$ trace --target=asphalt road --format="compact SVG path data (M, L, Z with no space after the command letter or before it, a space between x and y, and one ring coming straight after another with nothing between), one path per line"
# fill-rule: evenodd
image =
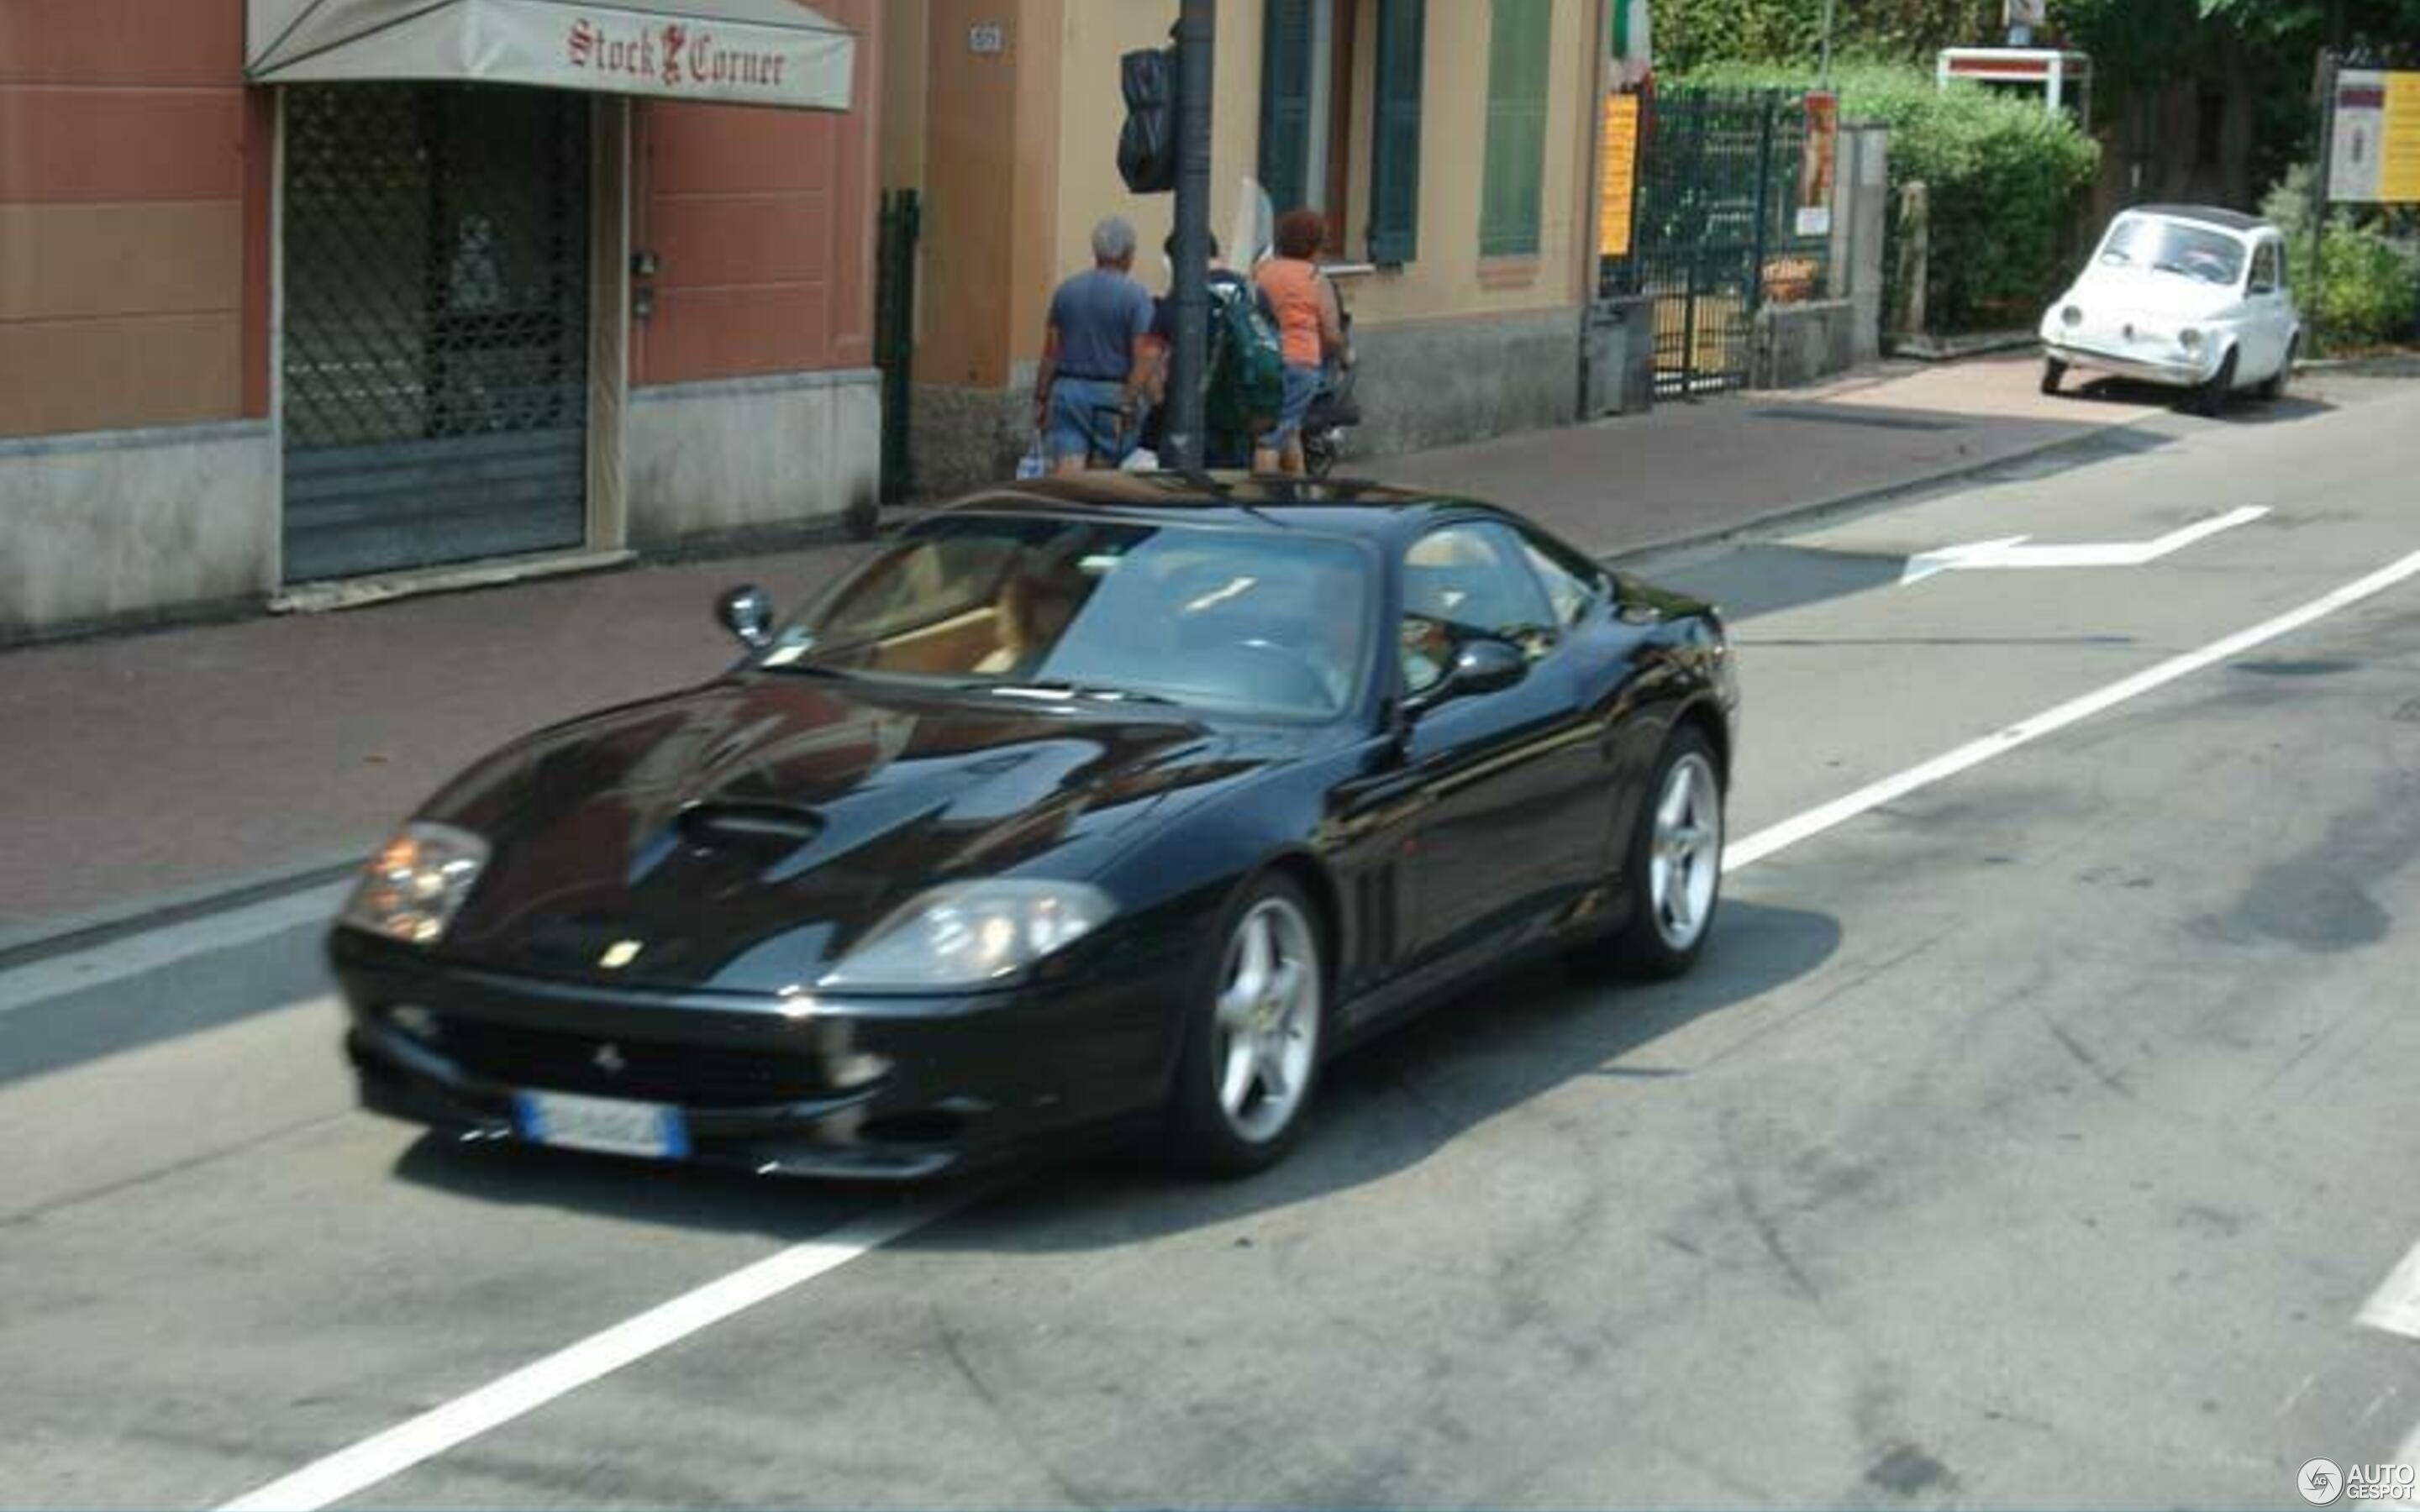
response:
M936 1217L915 1200L440 1142L351 1111L305 896L0 975L0 1504L215 1505L268 1487L287 1504L435 1505L1686 1504L2288 1505L2304 1461L2380 1462L2420 1453L2420 1338L2356 1320L2420 1281L2389 1282L2420 1236L2420 388L2342 381L2310 401L2219 423L2157 418L2116 444L1790 537L1658 565L1732 607L1748 701L1726 911L1699 975L1668 987L1599 989L1536 969L1491 984L1340 1067L1307 1143L1282 1169L1241 1185L1195 1185L1113 1160L1034 1173ZM2143 565L1954 570L1901 585L1908 556L1972 541L2139 542L2246 504L2269 513Z

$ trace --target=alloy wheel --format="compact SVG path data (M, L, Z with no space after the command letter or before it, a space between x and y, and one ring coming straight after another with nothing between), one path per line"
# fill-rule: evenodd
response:
M1216 1008L1213 1065L1218 1106L1234 1135L1256 1145L1275 1139L1292 1124L1308 1092L1318 1044L1322 989L1314 929L1297 905L1288 898L1274 895L1256 902L1237 924L1226 949Z
M1713 909L1721 864L1723 821L1718 781L1708 760L1692 750L1671 764L1656 798L1649 858L1650 900L1655 930L1665 945L1679 952L1692 949L1705 929Z

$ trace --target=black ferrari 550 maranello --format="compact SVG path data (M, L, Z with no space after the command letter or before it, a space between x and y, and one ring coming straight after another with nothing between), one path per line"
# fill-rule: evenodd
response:
M1247 1172L1288 1149L1332 1054L1518 954L1555 948L1650 976L1685 970L1703 947L1715 907L1737 685L1715 611L1612 572L1519 517L1484 504L1365 485L1108 473L988 493L914 522L783 625L753 588L726 594L720 610L748 653L711 683L540 731L480 763L433 798L371 862L330 944L350 1012L349 1048L368 1106L459 1134L805 1175L923 1178L1081 1129L1149 1127L1193 1166Z

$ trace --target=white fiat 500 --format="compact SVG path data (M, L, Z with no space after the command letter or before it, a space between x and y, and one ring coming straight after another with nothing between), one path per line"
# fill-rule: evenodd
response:
M2303 324L2288 289L2285 240L2275 225L2228 209L2151 205L2129 209L2115 217L2084 272L2044 316L2040 332L2046 354L2041 390L2055 393L2071 366L2191 390L2195 409L2214 415L2237 389L2254 388L2266 399L2284 393L2299 346Z

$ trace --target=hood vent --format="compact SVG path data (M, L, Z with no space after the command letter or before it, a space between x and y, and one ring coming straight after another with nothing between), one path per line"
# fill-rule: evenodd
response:
M772 858L786 855L813 841L824 832L824 821L812 810L777 804L707 802L690 805L680 812L676 824L685 842L699 848L739 850Z

